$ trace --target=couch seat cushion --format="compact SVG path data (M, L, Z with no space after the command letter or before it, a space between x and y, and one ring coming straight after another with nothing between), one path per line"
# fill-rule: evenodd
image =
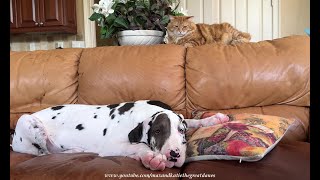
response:
M119 175L132 174L141 175L160 174L170 174L168 173L176 174L180 172L179 168L166 169L163 171L152 171L145 168L140 162L130 158L124 157L100 157L95 154L89 153L61 154L54 154L37 157L30 155L18 153L11 151L10 154L10 173L11 179L30 179L34 180L39 179L47 179L45 180L54 179L110 179L105 177L105 174L115 174ZM127 178L130 179L139 179L137 178ZM126 179L125 177L120 179Z
M183 173L192 174L206 173L207 174L215 174L215 180L228 180L243 179L247 180L268 179L284 179L293 180L310 179L310 144L305 142L297 142L291 142L286 144L281 142L265 157L261 161L253 162L243 162L239 163L239 161L212 160L208 161L200 161L188 163L185 166Z

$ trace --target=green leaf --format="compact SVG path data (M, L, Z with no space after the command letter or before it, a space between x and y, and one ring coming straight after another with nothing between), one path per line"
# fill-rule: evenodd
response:
M107 28L105 27L101 27L100 31L101 35L102 35L106 34L107 30Z
M128 23L124 18L118 17L117 17L114 22L114 25L117 27L121 27L127 29L128 29Z
M166 16L163 16L160 22L161 24L165 24L169 23L170 19L168 15L164 15Z
M89 18L91 21L96 21L100 18L101 18L105 17L101 14L97 13L94 12Z
M114 26L112 26L106 31L108 32L106 32L104 37L107 38L111 38L113 36L116 29Z
M133 7L129 7L128 10L128 12L133 11Z
M156 10L160 8L158 5L159 4L153 4L150 9L152 10L150 11L152 11Z
M147 9L150 9L150 1L148 0L144 0L144 3Z
M174 12L174 14L173 12L174 16L184 16L184 14L179 12Z
M109 23L109 25L114 23L114 22L116 18L117 17L113 14L109 14L109 16L107 16L106 21L108 25Z

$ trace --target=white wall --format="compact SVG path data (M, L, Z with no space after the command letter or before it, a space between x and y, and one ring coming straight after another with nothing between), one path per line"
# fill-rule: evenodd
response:
M200 23L210 23L208 24L226 22L231 24L241 31L249 32L252 36L252 40L253 42L262 40L273 39L294 34L305 34L304 29L310 27L310 0L181 0L180 6L188 10L188 14L195 16L195 22Z
M287 36L295 34L303 34L305 35L304 29L306 28L310 28L310 0L281 0L280 3L280 9L281 15L280 19L281 33L281 37Z
M278 38L279 36L279 0L181 0L180 6L188 10L188 14L195 16L195 23L206 23L210 24L217 23L227 22L229 23L238 29L245 32L249 32L251 34L253 42L262 40Z

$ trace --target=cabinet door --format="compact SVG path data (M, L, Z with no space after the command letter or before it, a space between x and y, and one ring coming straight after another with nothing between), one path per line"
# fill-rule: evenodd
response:
M16 11L16 4L15 0L10 0L10 28L15 28L17 27L17 23L16 18L17 20L16 16L17 18Z
M63 25L64 23L63 16L64 16L62 4L62 0L40 0L40 25L46 27Z
M39 8L38 4L38 0L16 0L17 19L17 27L21 28L28 27L38 27L39 21L38 23L39 17L38 8Z
M77 21L76 12L76 0L64 0L64 10L66 21L66 25L71 26L69 27L73 26L76 26L76 19Z

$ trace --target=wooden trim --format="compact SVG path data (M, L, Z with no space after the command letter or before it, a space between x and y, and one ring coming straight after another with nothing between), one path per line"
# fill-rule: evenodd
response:
M282 37L281 32L282 34L281 29L281 14L282 16L281 11L281 0L277 0L278 10L277 8L278 12L278 25L277 23L278 27L278 38Z
M93 12L92 8L91 8L94 3L94 0L83 0L83 6L84 24L84 33L85 47L88 48L92 47L96 47L96 31L95 22L91 21L88 19L91 15Z
M30 33L45 32L49 32L66 33L75 34L77 33L77 29L73 27L63 26L51 26L45 27L47 26L44 26L40 27L35 27L17 28L11 28L10 30L10 34Z

